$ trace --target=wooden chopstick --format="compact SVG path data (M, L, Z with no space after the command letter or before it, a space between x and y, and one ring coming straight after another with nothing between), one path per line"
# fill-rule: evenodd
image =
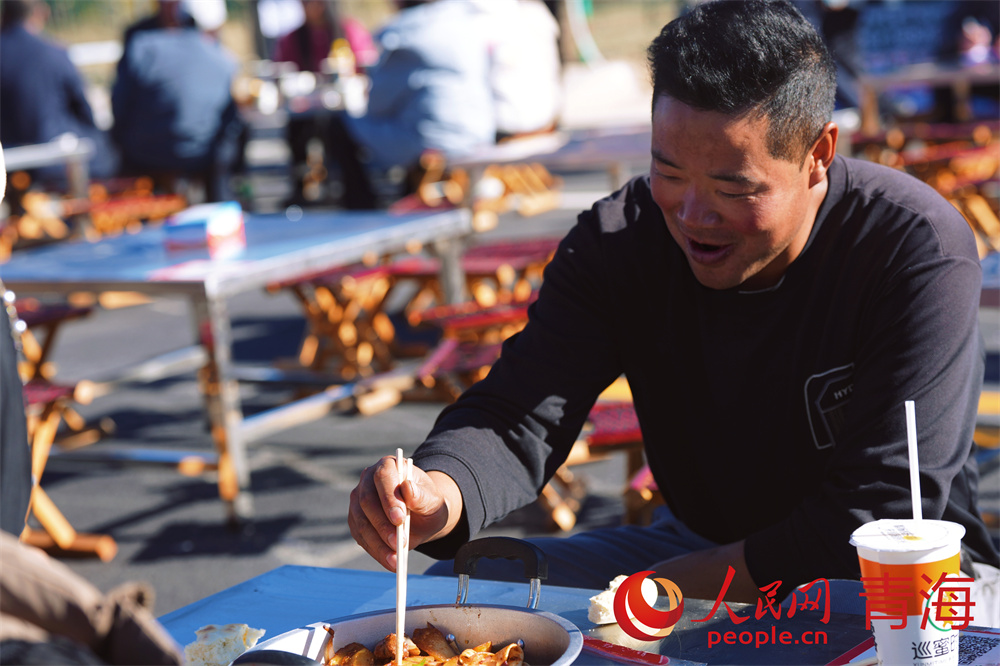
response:
M410 516L408 508L406 508L403 522L397 526L397 545L396 596L396 657L395 662L398 666L402 665L404 638L406 598L407 568L408 559ZM411 458L404 459L402 449L398 448L396 454L396 462L401 484L406 481L410 480L413 462Z

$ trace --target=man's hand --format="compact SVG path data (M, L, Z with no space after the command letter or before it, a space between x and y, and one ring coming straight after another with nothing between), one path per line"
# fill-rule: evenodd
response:
M440 472L432 471L428 473L414 466L410 481L401 484L394 456L385 456L374 465L365 469L356 488L351 492L348 522L352 536L375 560L391 571L396 570L396 526L403 522L406 506L410 511L410 547L447 535L456 526L462 511L462 498L458 487L450 477Z
M755 603L760 596L760 591L749 574L744 557L744 541L733 543L676 557L657 563L653 568L658 576L662 576L676 583L681 589L686 598L713 600L717 598L726 578L729 566L734 567L735 573L725 596L725 600L734 602Z

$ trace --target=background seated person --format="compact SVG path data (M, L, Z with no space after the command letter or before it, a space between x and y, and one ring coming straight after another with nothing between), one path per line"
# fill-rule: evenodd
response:
M395 568L395 526L409 507L412 543L429 555L446 558L481 529L533 500L566 458L598 394L623 373L630 384L649 465L668 507L647 527L625 526L533 541L549 556L549 583L602 590L614 576L650 570L675 582L690 598L717 598L730 566L736 571L725 598L753 603L763 587L781 580L778 598L817 578L860 580L859 561L849 536L871 519L911 517L904 401L916 402L923 516L963 524L963 571L977 579L971 586L978 624L989 624L998 582L998 553L977 511L977 473L972 441L984 366L978 322L981 270L971 229L956 209L931 188L902 172L836 154L838 128L831 120L836 84L834 64L817 32L788 2L705 2L667 25L649 48L653 88L651 171L583 212L549 264L525 329L507 341L490 374L442 412L432 432L414 454L414 478L400 487L393 457L386 457L366 470L351 497L349 523L354 539L385 567ZM514 580L521 574L516 562L480 561L478 575ZM441 562L428 573L450 572Z
M151 30L160 30L172 28L189 28L196 27L194 19L184 6L181 0L158 0L156 12L137 21L127 27L123 36L123 50L127 50L133 37L140 32Z
M305 19L302 25L281 37L277 41L272 59L279 62L293 62L300 71L321 72L321 62L330 56L332 46L336 39L345 39L350 47L359 69L374 62L378 56L371 38L365 27L358 21L350 17L341 15L335 2L331 0L301 0Z
M332 118L327 146L329 154L340 167L344 192L341 203L346 208L373 208L378 201L367 170L415 165L423 151L436 150L448 156L465 154L482 145L494 143L496 126L489 77L489 53L478 10L471 3L442 0L424 2L396 0L400 11L375 35L380 54L378 62L369 69L370 85L367 112L358 118L341 112Z
M144 31L135 35L119 63L117 77L112 89L112 107L115 120L112 135L121 150L124 175L161 175L165 173L204 178L207 201L231 199L230 177L241 154L243 126L230 91L237 64L235 59L218 41L214 33L225 22L226 12L222 0L199 0L186 5L200 27Z
M117 168L115 154L106 136L95 124L91 109L85 95L84 81L70 59L66 50L42 37L41 33L49 16L49 7L41 0L4 0L0 5L0 95L0 140L6 147L45 143L67 133L92 140L96 150L89 164L91 177L112 176ZM36 175L43 180L62 184L65 179L65 167L55 166L35 170Z
M515 136L532 134L554 130L560 113L562 98L562 72L559 48L559 25L549 8L539 0L478 0L477 4L484 13L491 49L491 69L490 76L495 108L498 140Z
M377 57L374 45L366 29L356 20L340 15L333 0L302 0L304 21L302 25L278 39L273 57L276 62L293 62L300 72L320 72L323 61L331 55L331 49L337 39L344 39L350 48L358 70L373 62ZM303 191L305 176L309 168L307 164L308 143L312 139L325 137L329 113L323 108L313 113L291 114L285 131L292 157L293 185L292 199L287 203L306 203L306 198Z

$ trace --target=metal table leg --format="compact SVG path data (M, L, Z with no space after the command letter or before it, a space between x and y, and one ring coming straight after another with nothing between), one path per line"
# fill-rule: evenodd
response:
M441 260L440 280L446 301L450 304L463 302L467 296L465 276L462 268L461 259L464 242L463 238L436 240L433 245L434 252Z
M238 383L233 377L232 368L230 322L224 299L202 294L192 299L193 317L199 339L207 352L207 362L200 375L201 383L211 427L212 436L218 452L218 482L220 498L226 503L230 522L238 524L253 517L253 509L249 463L241 431L242 412Z

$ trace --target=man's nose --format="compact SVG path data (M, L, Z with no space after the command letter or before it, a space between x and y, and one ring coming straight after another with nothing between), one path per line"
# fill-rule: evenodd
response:
M712 224L718 220L718 216L714 211L707 197L694 186L689 186L685 191L677 211L677 217L683 223L691 225L705 225Z

